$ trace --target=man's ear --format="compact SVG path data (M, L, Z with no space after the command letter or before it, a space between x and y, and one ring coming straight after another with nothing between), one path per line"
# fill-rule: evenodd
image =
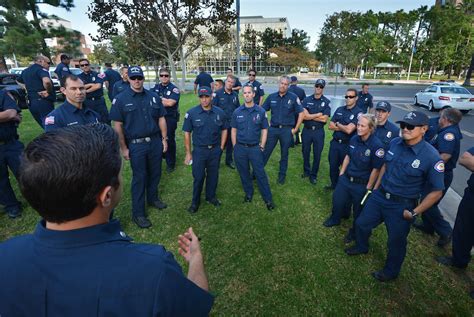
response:
M65 94L65 88L61 86L60 88L60 92L64 94Z
M98 199L98 203L100 206L101 207L108 207L111 205L113 201L112 196L113 187L111 186L106 186L99 194L97 198Z

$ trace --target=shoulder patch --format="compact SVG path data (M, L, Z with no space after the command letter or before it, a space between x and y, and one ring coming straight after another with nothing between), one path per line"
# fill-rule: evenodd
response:
M105 73L101 73L96 76L102 79L106 77Z
M55 117L53 116L49 116L45 118L45 125L54 125L55 121Z
M439 161L435 164L434 169L438 172L444 172L445 168L445 166L444 161L441 160Z
M179 89L175 87L175 89L174 87L172 91L177 94L181 93L180 92Z
M453 133L446 133L444 136L444 140L448 141L452 141L456 138L455 137Z
M189 118L189 114L188 111L185 115L185 119Z
M377 157L382 158L384 157L385 152L383 148L381 148L377 150L375 154Z
M114 98L112 102L112 105L114 105L116 101L116 98Z

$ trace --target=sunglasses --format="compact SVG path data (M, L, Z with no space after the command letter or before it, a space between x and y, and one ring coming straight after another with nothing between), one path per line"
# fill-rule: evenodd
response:
M255 77L257 75L255 74L249 74L249 76Z
M402 122L400 123L400 127L402 130L405 129L410 130L410 131L414 129L416 126Z
M321 85L315 85L316 89L317 88L323 89L325 87Z
M347 95L343 98L348 99L352 99L356 97L357 96L347 96Z
M133 77L129 77L129 79L135 81L136 80L140 80L140 81L144 79L144 77L140 76L131 76Z
M160 74L159 77L165 77L166 78L170 76L169 74Z
M80 64L80 67L84 67L89 66L89 64Z

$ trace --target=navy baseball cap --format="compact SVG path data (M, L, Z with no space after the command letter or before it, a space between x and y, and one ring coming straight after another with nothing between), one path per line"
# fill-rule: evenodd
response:
M404 123L409 124L413 126L421 126L428 125L429 123L429 117L425 114L419 111L414 111L407 113L402 120L397 121L396 123Z
M322 85L323 87L324 88L326 84L325 80L323 79L317 79L315 83L315 87L317 85Z
M391 104L389 102L385 101L381 101L377 103L375 109L378 110L383 110L387 112L391 112Z
M143 77L144 79L144 74L142 68L139 66L132 66L128 67L128 76L129 78L134 77Z
M292 82L296 82L298 80L296 76L292 76L290 77L291 81Z
M206 86L203 86L199 88L198 93L199 96L210 96L212 95L212 91L211 88Z

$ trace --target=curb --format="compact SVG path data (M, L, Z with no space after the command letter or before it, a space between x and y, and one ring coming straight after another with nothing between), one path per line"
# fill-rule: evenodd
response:
M452 228L454 227L454 223L456 218L458 207L462 197L451 188L449 188L441 201L438 206L445 220L449 222Z

